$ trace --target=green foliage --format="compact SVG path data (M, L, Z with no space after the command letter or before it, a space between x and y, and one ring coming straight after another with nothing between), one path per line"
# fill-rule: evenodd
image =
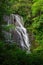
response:
M0 65L43 65L43 50L35 52L33 50L33 53L28 54L27 55L25 51L22 51L21 48L20 50L16 44L7 44L9 43L5 44L4 42L0 42Z
M43 5L43 0L33 0L35 1L32 6L32 14L34 18L33 19L34 22L32 24L31 29L32 27L32 32L33 32L35 36L35 40L39 43L41 44L39 45L43 45L43 13L42 15L43 7L42 9Z
M37 0L35 1L37 2L33 3L32 8L32 15L35 16L40 14L40 11L42 14L43 10L43 0Z
M3 30L7 31L7 32L12 29L16 29L15 28L14 24L8 24L10 25L5 25L3 28Z
M24 20L25 21L29 19L30 15L30 10L31 4L29 0L25 1L27 0L22 1L24 0L18 0L13 2L16 3L11 6L12 12L13 12L22 16L23 16Z

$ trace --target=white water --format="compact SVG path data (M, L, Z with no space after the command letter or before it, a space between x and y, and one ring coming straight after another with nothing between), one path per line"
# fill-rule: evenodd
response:
M25 27L20 23L22 22L19 16L20 15L14 15L14 16L16 20L15 25L16 25L16 29L15 29L19 35L20 37L20 43L22 47L22 48L26 48L26 49L30 50L30 47L28 35L26 29L27 28L23 28ZM16 24L17 22L17 26Z

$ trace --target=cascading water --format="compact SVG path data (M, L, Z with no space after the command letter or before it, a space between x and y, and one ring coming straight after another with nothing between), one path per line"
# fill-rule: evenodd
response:
M13 15L14 18L14 22L16 26L15 30L16 30L20 38L20 43L23 49L25 48L29 50L30 50L30 47L28 35L26 29L27 28L23 28L25 27L20 23L24 20L21 21L20 16L18 15Z
M21 45L22 49L27 49L28 51L30 51L30 44L29 44L29 38L28 38L28 35L26 30L26 28L25 29L22 23L23 22L23 18L18 15L15 15L15 14L11 14L10 19L8 20L8 26L9 24L14 24L16 27L15 27L15 30L13 29L13 31L16 31L19 37L19 41L21 42L19 43ZM11 35L10 38L11 38ZM11 19L13 19L11 20ZM10 21L9 21L10 20Z

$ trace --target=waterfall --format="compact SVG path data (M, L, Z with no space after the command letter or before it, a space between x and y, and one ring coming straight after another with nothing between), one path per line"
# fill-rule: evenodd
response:
M24 25L23 25L23 18L20 16L16 14L12 14L10 15L10 19L8 20L8 26L9 24L14 24L16 27L15 27L15 30L13 29L13 30L11 34L15 31L17 32L15 33L16 35L13 35L13 37L15 37L14 40L16 39L17 35L18 34L19 39L18 39L19 41L20 46L22 47L22 49L27 49L28 51L30 51L30 44L29 44L29 38L28 37L27 31L26 28L24 27ZM16 33L18 33L16 34ZM10 38L11 38L11 37ZM17 41L17 40L16 41Z
M26 28L24 28L24 26L20 23L23 22L23 18L22 18L18 15L13 15L14 19L14 23L16 26L15 30L16 30L20 38L20 43L23 49L25 48L29 50L30 50L30 47L29 40ZM21 19L22 19L22 20L21 21Z

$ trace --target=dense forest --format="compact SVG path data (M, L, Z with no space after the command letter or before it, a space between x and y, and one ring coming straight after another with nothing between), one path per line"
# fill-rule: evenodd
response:
M43 0L0 0L0 65L43 65ZM12 25L8 27L4 28L5 27L1 26L6 24L4 20L3 21L3 17L4 15L11 16L9 15L13 13L13 14L17 14L23 17L24 21L23 24L24 22L24 27L26 28L29 35L30 45L31 45L30 48L31 53L26 53L26 51L25 51L20 48L18 48L20 47L15 44L17 43L7 43L5 42L4 33L3 34L2 30L9 30L9 28L12 28ZM15 26L14 27L15 29Z

